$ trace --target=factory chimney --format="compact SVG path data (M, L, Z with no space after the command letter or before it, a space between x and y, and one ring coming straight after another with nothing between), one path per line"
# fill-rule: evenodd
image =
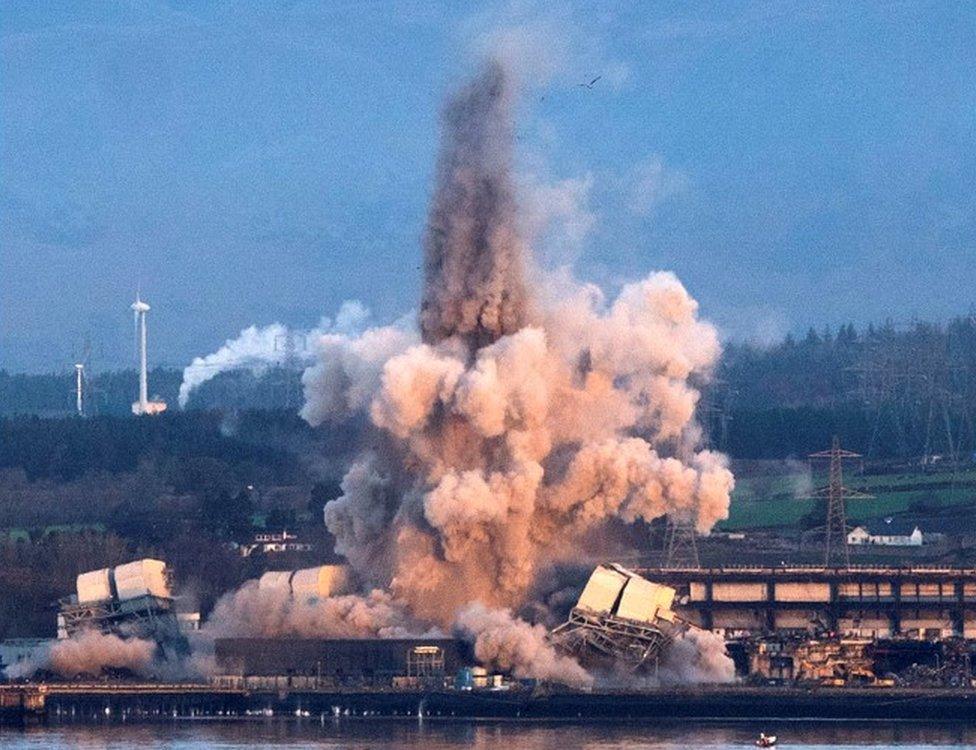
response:
M164 401L149 401L148 394L147 338L147 328L146 315L151 308L147 303L143 302L137 293L136 301L130 307L134 311L139 341L139 391L138 400L132 404L132 410L135 415L147 415L157 414L167 409Z

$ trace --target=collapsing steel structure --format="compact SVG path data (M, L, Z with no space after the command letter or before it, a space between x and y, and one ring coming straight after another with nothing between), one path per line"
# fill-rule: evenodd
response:
M112 568L107 568L80 574L77 579L76 593L59 601L58 624L58 639L65 639L92 630L128 637L135 637L153 640L163 649L184 652L189 648L180 629L170 588L170 574L162 560L143 559Z
M571 611L567 621L552 631L551 638L559 648L571 654L584 664L612 663L637 672L656 668L661 656L676 636L689 626L678 619L672 609L675 590L649 581L619 565L599 565L591 575L576 605Z
M61 602L58 620L59 637L70 638L86 630L94 630L130 637L148 638L161 643L171 643L183 640L171 599L151 596L145 596L127 601L107 601L79 604L70 600Z

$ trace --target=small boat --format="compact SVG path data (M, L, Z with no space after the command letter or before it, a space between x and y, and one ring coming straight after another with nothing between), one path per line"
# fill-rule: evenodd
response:
M777 742L777 737L774 735L765 735L764 733L760 733L759 737L755 743L756 746L762 748L770 748L776 746Z

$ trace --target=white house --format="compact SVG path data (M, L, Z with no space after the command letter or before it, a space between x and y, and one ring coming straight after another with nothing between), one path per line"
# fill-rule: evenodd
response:
M305 552L313 550L313 545L299 541L297 536L286 531L280 532L256 533L252 543L240 545L240 552L242 556L247 557L257 551L269 554L284 552Z
M917 525L905 525L898 523L891 518L885 518L883 522L879 524L858 525L848 533L847 540L849 545L915 546L921 546L923 542L923 534Z

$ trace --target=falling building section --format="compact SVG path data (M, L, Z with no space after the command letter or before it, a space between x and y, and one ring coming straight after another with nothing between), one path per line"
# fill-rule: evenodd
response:
M59 601L58 626L58 639L63 640L79 636L91 631L149 640L178 651L186 650L186 642L180 629L170 585L170 576L165 562L153 559L142 559L112 568L105 568L80 574L76 580L76 593Z
M553 631L553 640L564 650L576 656L583 664L591 666L621 664L634 672L656 666L669 644L690 626L677 618L672 606L676 592L672 588L651 582L619 565L611 564L598 566L591 575L576 605L571 611L568 620Z

